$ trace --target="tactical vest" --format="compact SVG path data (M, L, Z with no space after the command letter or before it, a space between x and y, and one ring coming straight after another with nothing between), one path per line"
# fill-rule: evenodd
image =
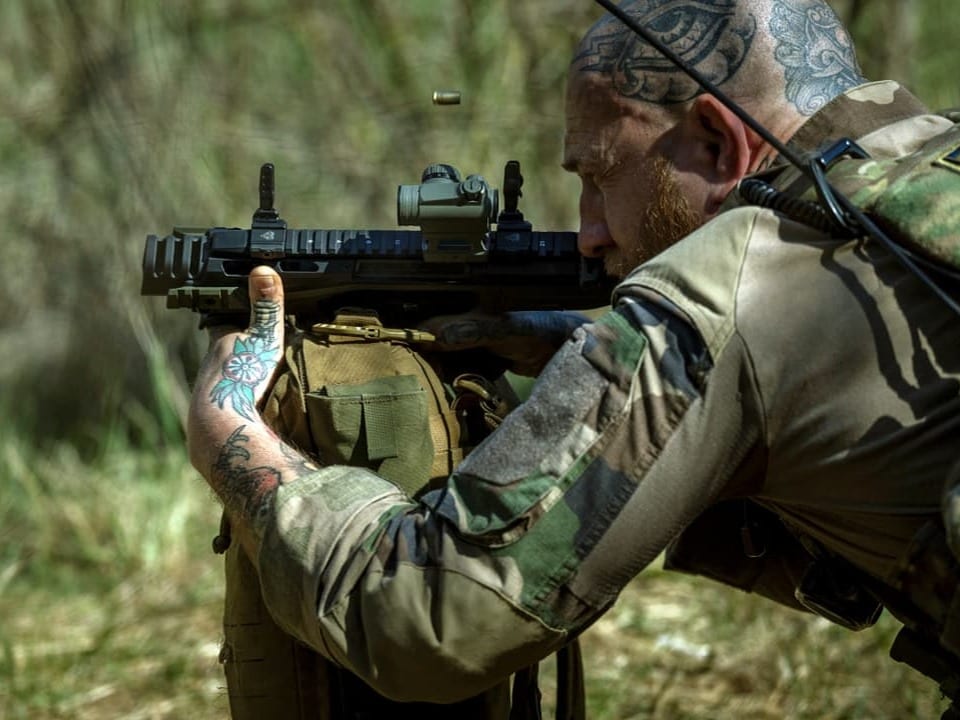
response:
M882 582L862 572L749 499L719 503L697 519L669 548L666 567L701 574L745 590L758 592L792 607L809 610L855 631L874 625L884 607L904 625L889 653L935 680L954 705L944 717L960 717L960 462L945 478L941 517L926 524L913 539L888 582ZM844 155L823 169L833 189L850 199L951 296L960 301L960 126L955 125L912 154L892 160ZM795 167L782 166L740 181L740 204L759 204L828 233L838 227L824 209L825 199ZM726 554L741 543L744 551Z
M495 386L480 375L461 375L445 386L433 365L410 345L416 331L385 330L372 311L341 311L331 324L316 324L306 331L289 327L284 369L267 395L261 412L266 422L285 440L323 465L344 464L369 468L398 485L412 498L444 481L471 447L510 410L502 384ZM480 695L452 705L393 702L282 631L272 620L261 598L257 573L238 542L226 549L226 592L222 654L232 720L355 720L407 716L424 720L455 717L459 720L517 720L541 717L536 667L527 668ZM585 716L580 652L575 642L558 654L558 718L574 720Z

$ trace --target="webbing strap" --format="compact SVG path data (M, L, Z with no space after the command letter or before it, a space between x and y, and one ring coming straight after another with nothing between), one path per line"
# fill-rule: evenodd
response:
M534 665L517 671L514 675L509 720L542 720L541 703L541 694L538 684L538 666Z
M586 720L586 703L585 682L583 669L582 654L578 638L557 651L557 699L556 720Z

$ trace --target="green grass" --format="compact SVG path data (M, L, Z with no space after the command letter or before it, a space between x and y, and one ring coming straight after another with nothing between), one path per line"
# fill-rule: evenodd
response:
M75 450L65 444L42 456L11 440L2 446L4 492L0 501L0 610L0 718L40 718L193 717L190 707L210 708L209 717L224 716L218 665L215 661L219 634L217 627L222 588L218 563L208 548L218 522L217 507L205 486L188 465L180 448L159 448L154 452L134 452L118 443L108 448L92 463L83 461Z
M219 519L218 506L177 445L151 451L135 450L117 441L90 462L66 445L41 455L10 438L2 446L0 513L0 706L0 719L210 719L227 717L224 683L217 659L222 591L221 559L209 550ZM858 635L709 582L651 569L627 586L618 605L583 636L590 717L600 720L632 718L717 720L746 718L806 720L888 720L937 718L942 705L932 683L885 657L894 629L890 620ZM548 714L553 702L553 665L549 659L543 665L543 685Z

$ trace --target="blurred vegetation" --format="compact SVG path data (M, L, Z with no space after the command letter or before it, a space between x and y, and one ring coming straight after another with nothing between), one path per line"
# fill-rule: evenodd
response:
M550 2L394 0L205 0L5 0L1 5L0 211L5 222L4 281L0 286L0 408L6 413L0 447L0 718L136 718L223 717L225 704L216 653L220 595L219 561L205 551L217 521L216 505L184 461L180 425L191 375L204 341L190 312L166 312L160 299L138 297L144 235L167 234L173 225L245 225L256 206L257 171L262 162L276 163L279 210L293 225L323 227L395 227L395 185L416 182L427 163L446 161L499 185L505 160L519 159L525 176L523 210L539 229L575 228L577 182L559 171L564 75L573 45L600 12L590 0L554 0ZM828 627L715 586L653 573L631 586L616 609L587 636L591 705L597 717L717 718L726 717L861 718L933 717L937 701L928 684L884 658L890 628L849 638ZM836 7L851 24L867 76L899 78L936 109L959 104L956 0L837 0ZM434 107L433 89L461 89L462 106Z
M145 3L116 0L11 0L0 7L6 57L0 65L0 86L6 90L0 133L2 206L13 248L7 267L17 269L0 288L0 303L10 310L0 322L0 342L9 360L0 371L0 383L29 398L15 403L19 426L39 442L65 437L95 443L104 422L119 423L150 443L156 430L147 419L182 409L186 378L201 341L190 313L165 313L161 300L138 298L140 260L146 233L167 234L174 225L246 225L257 204L257 172L264 161L277 165L278 209L296 227L396 227L396 184L417 182L426 164L446 160L466 172L481 172L499 187L506 159L524 160L525 210L542 228L572 225L575 209L574 181L557 172L562 129L562 83L570 48L595 11L588 1L548 3L535 16L524 4L493 0L451 4L441 11L430 0L307 3L254 1ZM437 108L430 103L433 89L460 88L463 105Z
M202 338L188 313L165 313L160 300L138 298L139 264L145 234L169 232L173 225L246 224L256 204L257 169L263 161L277 164L278 208L294 225L322 227L395 227L395 185L417 181L424 165L444 160L500 184L503 162L514 157L524 163L526 213L542 229L575 227L576 180L558 171L562 130L562 96L566 62L576 39L600 12L589 0L524 3L478 0L440 6L429 0L330 0L324 3L249 0L147 3L115 0L7 0L0 9L4 54L0 72L5 104L0 120L0 207L6 220L8 277L0 288L0 302L8 311L0 322L0 348L8 359L0 369L0 388L26 437L41 444L70 437L86 452L106 423L127 428L141 441L154 442L176 428L165 416L182 410L186 384ZM855 30L867 76L900 78L936 107L960 104L951 0L848 0L837 5ZM433 89L462 89L463 105L437 108L430 101Z

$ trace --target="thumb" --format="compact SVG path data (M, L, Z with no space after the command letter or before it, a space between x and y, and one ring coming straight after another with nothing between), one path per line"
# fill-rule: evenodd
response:
M269 266L258 266L251 271L248 281L248 289L251 310L249 334L281 346L283 342L283 305L284 297L282 281L277 273Z

